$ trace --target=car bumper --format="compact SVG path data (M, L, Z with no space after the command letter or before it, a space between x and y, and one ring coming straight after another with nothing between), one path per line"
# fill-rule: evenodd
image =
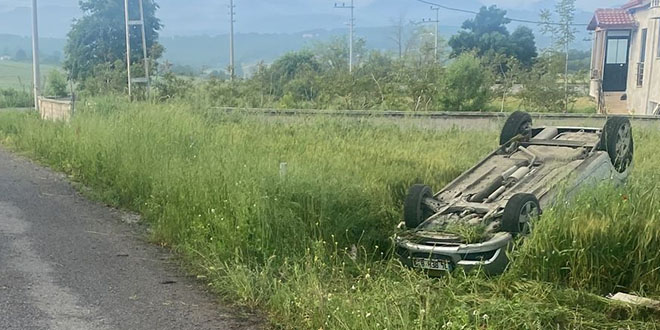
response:
M488 274L498 274L504 271L509 262L507 254L513 242L513 238L511 234L507 233L497 233L493 238L483 243L471 244L443 244L439 243L431 244L424 244L414 243L407 239L401 238L396 238L397 252L403 264L416 269L414 259L426 259L443 262L447 266L447 270L451 271L457 268L461 268L467 271L475 270L479 269ZM445 271L441 271L430 269L425 269L432 275L440 275Z

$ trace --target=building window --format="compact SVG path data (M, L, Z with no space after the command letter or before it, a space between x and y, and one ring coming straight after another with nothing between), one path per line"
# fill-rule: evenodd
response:
M640 41L640 45L641 49L640 54L640 58L639 63L645 63L647 44L647 29L643 29L641 32Z
M659 34L658 44L657 46L656 57L659 58L660 58L660 32ZM660 24L658 28L659 30L660 31Z
M637 77L636 81L637 83L637 87L643 86L644 76L644 64L646 56L647 33L647 29L642 29L640 36L640 54L639 61L637 65Z
M608 39L607 43L607 47L606 64L624 64L628 63L627 59L628 47L628 39Z

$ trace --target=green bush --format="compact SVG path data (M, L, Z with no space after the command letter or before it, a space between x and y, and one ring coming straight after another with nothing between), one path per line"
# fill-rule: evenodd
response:
M187 98L194 88L194 84L192 79L181 78L170 72L163 75L160 79L155 82L154 87L156 92L156 96L160 101L176 98Z
M46 81L46 87L45 92L46 96L54 97L59 98L66 97L69 93L68 94L67 82L65 77L60 71L56 70L51 70L47 76Z
M32 94L28 92L24 91L20 91L15 89L0 89L0 108L9 108L34 107L34 99Z
M491 87L493 83L493 79L491 71L483 64L480 59L473 54L469 53L464 53L448 66L446 73L442 98L445 109L461 111L482 111L491 98Z
M541 112L561 112L576 102L576 95L575 91L569 88L568 93L568 106L563 80L561 79L564 69L564 64L561 54L546 54L537 60L530 72L524 75L522 80L523 88L520 94L526 109Z

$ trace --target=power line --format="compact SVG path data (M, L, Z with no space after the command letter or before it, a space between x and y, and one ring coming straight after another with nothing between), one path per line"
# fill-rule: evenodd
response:
M522 19L512 18L507 16L506 18L513 22L517 22L533 24L541 25L570 26L588 26L588 24L581 24L577 23L569 24L565 24L554 22L545 22L537 21ZM416 1L450 11L466 13L473 14L477 14L480 12L475 11L457 8L450 7L433 2L425 0L416 0Z

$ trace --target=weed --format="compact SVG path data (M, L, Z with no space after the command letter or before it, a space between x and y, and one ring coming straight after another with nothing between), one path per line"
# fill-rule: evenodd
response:
M71 123L41 122L35 114L0 112L0 137L6 145L26 153L89 186L104 201L140 212L154 229L153 240L178 250L198 273L206 275L215 290L234 301L265 310L274 326L285 328L332 329L441 329L656 328L657 317L628 306L608 302L599 295L616 290L641 292L652 297L660 295L660 225L656 184L660 181L653 161L660 133L650 130L638 131L634 174L629 185L622 188L605 187L546 213L530 238L521 246L509 273L495 278L457 273L437 280L403 267L392 255L391 236L399 220L406 187L419 181L440 188L490 151L496 145L496 132L449 130L426 130L403 124L375 124L367 120L267 118L211 113L173 102L165 105L129 104L110 98L86 101ZM281 178L278 164L288 162L288 174Z

